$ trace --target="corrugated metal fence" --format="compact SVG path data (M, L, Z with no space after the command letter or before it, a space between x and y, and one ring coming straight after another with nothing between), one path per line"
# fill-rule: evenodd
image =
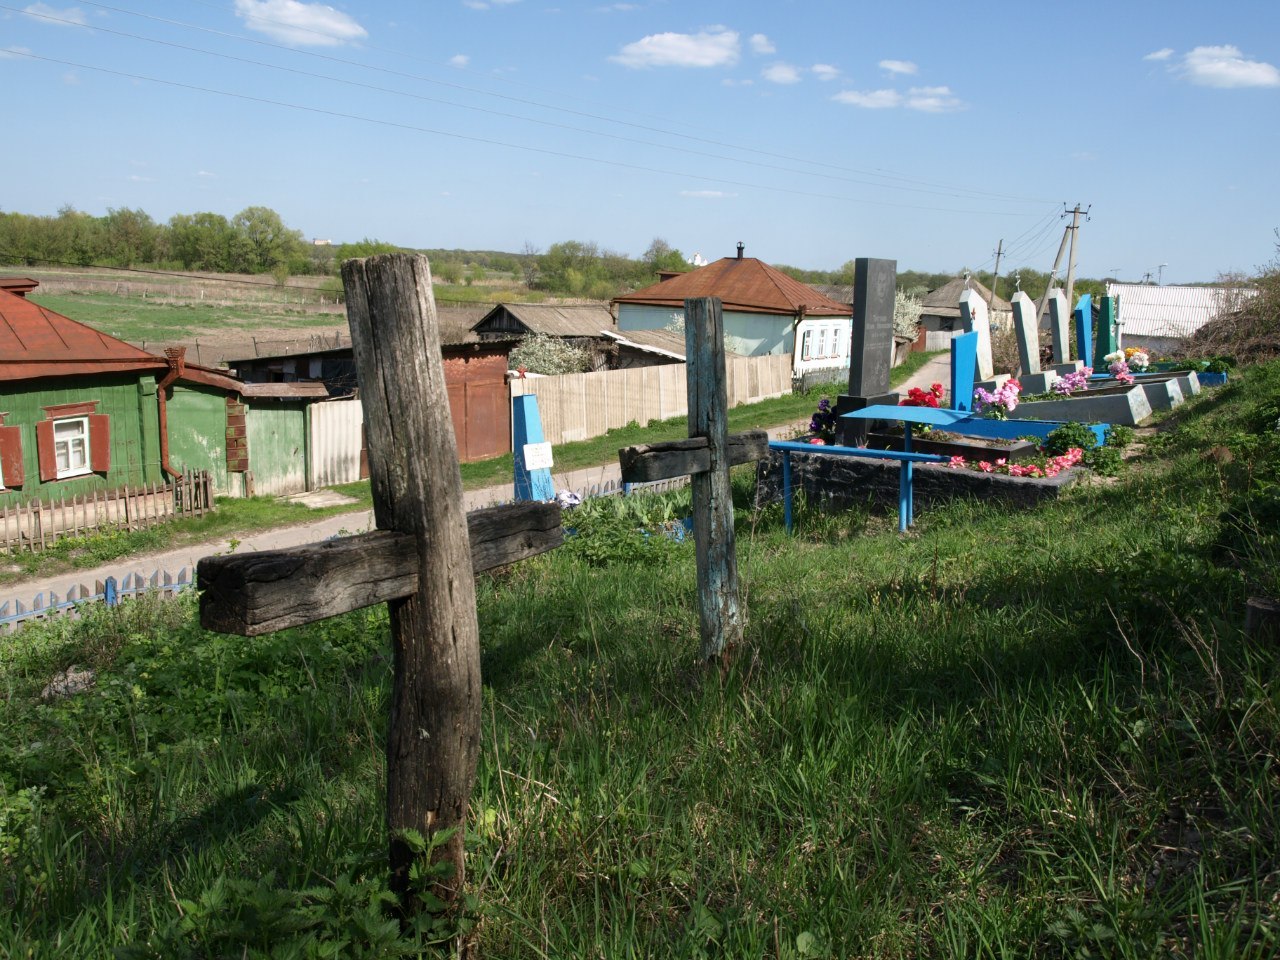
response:
M686 367L684 363L610 371L512 380L511 396L536 395L546 441L557 444L595 437L634 421L641 424L687 414ZM727 358L726 368L729 407L784 395L791 391L791 354Z
M355 397L312 403L309 408L311 438L310 451L310 490L358 481L361 477L361 456L363 432L362 404Z

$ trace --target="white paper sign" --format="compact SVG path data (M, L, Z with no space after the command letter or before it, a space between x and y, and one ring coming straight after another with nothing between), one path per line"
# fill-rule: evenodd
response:
M522 451L526 470L531 471L541 469L551 469L553 465L552 446L550 442L525 444Z

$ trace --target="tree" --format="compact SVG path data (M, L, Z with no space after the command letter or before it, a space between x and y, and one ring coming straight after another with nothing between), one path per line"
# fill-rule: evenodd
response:
M587 351L562 339L542 334L533 334L523 338L518 346L511 350L508 362L511 369L520 369L545 375L557 375L590 371L591 359Z
M107 258L122 266L133 266L137 264L154 262L158 229L154 221L145 211L126 208L115 209L109 208L105 219L107 246Z
M671 247L665 239L660 237L655 237L651 242L642 257L642 261L647 267L650 274L666 271L688 271L690 267L688 261L678 249Z
M254 206L242 210L232 218L231 224L235 232L235 258L239 261L236 268L255 273L268 272L278 264L285 263L294 255L300 252L303 240L301 231L287 229L278 213L268 207Z

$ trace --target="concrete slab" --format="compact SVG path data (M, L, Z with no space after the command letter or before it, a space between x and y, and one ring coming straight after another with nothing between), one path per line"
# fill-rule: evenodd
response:
M1133 426L1149 418L1153 412L1143 387L1135 386L1126 391L1097 396L1083 396L1051 400L1020 403L1010 415L1010 419L1066 420L1089 423L1100 422Z

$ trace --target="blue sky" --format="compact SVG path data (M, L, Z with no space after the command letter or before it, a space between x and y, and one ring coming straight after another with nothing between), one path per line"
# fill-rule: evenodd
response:
M0 76L14 127L0 159L0 209L50 215L65 203L98 215L110 207L141 207L158 219L207 209L229 216L249 205L270 205L305 235L342 241L371 237L409 246L518 250L575 238L637 257L655 236L711 259L732 254L737 241L766 261L827 270L859 255L897 259L901 269L990 268L998 240L1011 251L1001 267L1049 269L1061 235L1063 205L1092 205L1080 235L1079 274L1137 280L1149 271L1169 282L1213 279L1221 270L1251 271L1271 258L1280 217L1280 2L1269 0L956 5L952 3L685 2L549 3L544 0L425 0L328 5L290 0L117 0L111 3L0 1Z

